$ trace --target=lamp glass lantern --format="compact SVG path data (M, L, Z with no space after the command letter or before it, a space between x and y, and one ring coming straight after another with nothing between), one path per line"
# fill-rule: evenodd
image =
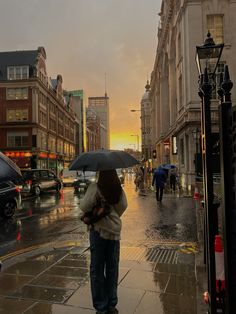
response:
M201 77L203 73L206 66L208 71L208 72L213 78L214 76L221 57L224 46L224 44L218 44L216 45L210 33L208 31L207 37L203 45L199 46L196 47L196 60L198 71Z

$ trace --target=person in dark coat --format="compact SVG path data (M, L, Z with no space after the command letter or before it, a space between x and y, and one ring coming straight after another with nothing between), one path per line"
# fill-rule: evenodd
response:
M155 184L156 190L156 200L161 202L162 201L163 193L164 188L166 181L167 178L166 173L164 169L161 168L163 167L158 167L154 172L153 176L152 185L153 187Z
M172 191L175 192L176 188L177 178L175 172L171 172L170 175L170 188L172 193Z

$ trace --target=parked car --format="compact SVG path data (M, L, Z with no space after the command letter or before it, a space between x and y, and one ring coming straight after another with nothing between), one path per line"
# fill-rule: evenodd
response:
M1 182L0 185L0 215L4 218L8 219L12 217L15 214L16 210L20 208L21 202L21 197L20 188L13 183L14 182L7 181L5 182Z
M61 177L62 183L63 181L63 186L73 186L74 184L74 182L77 178L77 171L75 171L67 169L63 169Z
M76 180L74 182L74 188L75 192L84 193L85 193L88 187L92 182L96 182L96 172L92 171L78 171L78 176Z
M124 184L125 178L125 174L123 170L124 169L117 169L116 168L117 174L122 185Z
M62 181L57 177L53 171L44 169L34 169L30 170L21 170L22 176L22 187L21 192L22 194L26 194L30 193L39 196L41 192L50 190L54 190L58 192L60 191L63 185L62 186Z

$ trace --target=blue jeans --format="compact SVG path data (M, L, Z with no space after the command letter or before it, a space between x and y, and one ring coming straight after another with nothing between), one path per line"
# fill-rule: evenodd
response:
M91 257L90 272L91 288L93 303L94 308L98 311L107 311L109 307L116 307L118 300L117 294L118 278L119 265L120 245L120 241L116 240L108 240L101 238L98 232L92 229L90 232L90 245Z

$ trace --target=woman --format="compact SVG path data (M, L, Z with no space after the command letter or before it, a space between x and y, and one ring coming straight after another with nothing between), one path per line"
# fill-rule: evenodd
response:
M91 254L90 275L93 304L97 314L102 313L118 313L116 306L118 302L117 292L119 263L120 245L121 221L120 217L127 207L127 200L124 192L121 186L116 170L109 170L105 171L100 171L98 181L99 182L90 184L83 199L81 200L80 207L84 213L89 212L93 209L97 202L98 198L100 198L100 203L108 203L110 209L110 213L92 225L89 226L90 236L90 250Z

